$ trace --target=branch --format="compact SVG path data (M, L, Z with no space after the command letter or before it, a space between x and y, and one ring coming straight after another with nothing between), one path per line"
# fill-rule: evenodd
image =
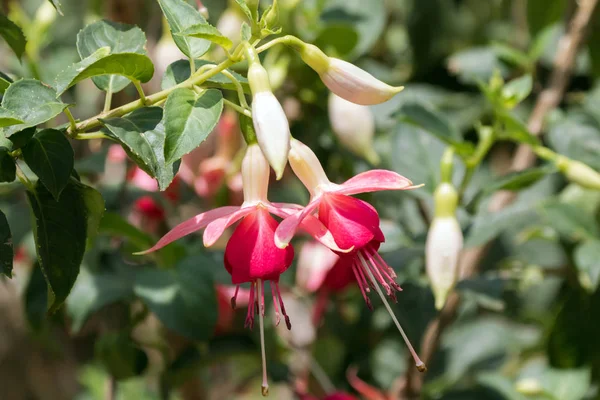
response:
M598 0L581 0L577 9L571 21L568 31L561 37L553 64L553 70L547 87L540 93L527 125L529 130L533 135L541 136L545 119L549 112L558 106L567 88L578 52L583 41L591 18ZM422 340L421 358L426 364L430 363L438 347L441 335L444 330L453 320L460 304L460 296L455 292L450 295L444 308L436 319L429 323ZM489 243L483 246L467 249L462 253L460 270L463 280L475 274L481 261L489 249ZM520 171L530 167L535 163L536 157L529 145L520 145L514 155L511 165L512 171ZM402 392L403 398L419 398L423 383L424 374L415 373L411 366ZM517 195L513 192L499 191L492 197L489 208L490 212L498 212L512 203Z

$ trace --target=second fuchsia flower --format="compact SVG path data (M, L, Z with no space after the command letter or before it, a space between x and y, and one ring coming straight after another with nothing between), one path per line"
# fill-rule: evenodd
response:
M395 292L401 290L395 279L396 275L378 253L379 246L385 239L379 226L380 222L377 212L369 203L349 196L354 194L386 190L407 190L416 188L410 180L392 171L374 170L362 173L350 179L341 185L332 183L327 177L318 159L312 150L298 140L292 139L289 162L295 173L309 191L311 195L310 203L302 210L284 220L279 226L275 234L275 240L279 248L286 248L297 230L305 219L311 217L314 212L318 212L318 218L332 234L338 246L344 249L351 249L350 253L340 253L339 268L346 268L345 274L353 274L368 306L370 307L369 293L371 287L375 289L381 298L406 342L419 370L425 370L425 366L415 352L394 315L382 292L380 285L391 299L396 300Z

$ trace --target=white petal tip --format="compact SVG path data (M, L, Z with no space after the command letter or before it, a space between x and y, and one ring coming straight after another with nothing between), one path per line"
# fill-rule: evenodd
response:
M276 247L278 247L280 249L284 249L288 247L289 243L281 240L276 237L275 236L275 241Z
M393 87L394 91L396 94L404 90L405 87L403 86L399 86L397 87Z
M132 253L132 255L137 256L141 256L146 255L152 252L152 250L150 249L142 251Z

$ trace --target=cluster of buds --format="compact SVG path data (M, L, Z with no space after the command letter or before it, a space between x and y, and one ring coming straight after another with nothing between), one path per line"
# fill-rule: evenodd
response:
M254 48L247 44L245 51L249 65L248 79L252 93L252 124L241 119L240 127L248 145L241 169L244 201L241 206L225 206L198 215L176 226L145 253L155 251L176 240L204 228L203 240L206 247L211 247L228 228L239 221L225 248L224 264L236 288L231 299L231 306L235 308L241 284L250 284L246 321L246 326L252 328L258 318L263 366L263 395L268 394L268 385L264 341L265 283L269 281L276 326L282 318L291 330L291 322L284 305L279 284L280 277L290 266L294 257L294 249L290 242L297 232L302 231L312 236L336 260L326 280L334 287L357 283L368 307L373 308L369 294L373 289L382 300L405 341L420 371L427 370L406 336L387 301L386 295L396 302L396 295L401 289L395 280L395 272L378 253L380 245L385 239L380 227L379 215L373 206L352 196L356 194L386 190L407 190L417 188L410 180L394 172L385 170L373 170L362 173L341 184L331 182L314 152L306 145L291 137L289 123L281 106L271 89L268 73L262 66ZM305 50L300 52L303 59L318 72L326 86L346 101L362 105L386 101L402 89L389 86L362 70L344 61L327 57L314 46L304 43ZM307 206L270 202L267 197L271 165L277 179L281 178L288 163L312 196Z

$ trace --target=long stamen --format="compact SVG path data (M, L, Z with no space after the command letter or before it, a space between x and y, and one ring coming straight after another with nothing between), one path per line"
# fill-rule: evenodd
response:
M427 371L427 367L425 365L421 360L417 354L405 333L397 319L386 298L381 289L377 283L372 273L368 267L366 261L360 253L358 253L358 257L362 260L363 268L373 282L375 289L380 297L391 317L397 327L411 354L416 364L417 369L421 372Z
M261 345L262 367L263 380L261 390L264 397L268 396L269 390L266 362L265 342L264 327L264 282L258 278L257 283L258 298L263 299L262 304L261 312L259 314L259 319L260 337Z
M372 247L370 247L370 251L374 256L376 258L380 265L387 267L387 269L392 279L396 279L398 277L393 269L394 268L389 267L385 261L377 251Z
M284 314L285 323L286 321L286 326L288 330L291 330L291 322L289 317L286 312L282 297L280 291L279 284L275 282L275 286L280 305L283 316Z
M367 287L366 283L363 282L360 275L357 271L358 271L358 267L356 266L356 262L354 262L352 266L353 273L357 281L359 288L367 306L373 312L373 308L370 300L365 291L365 287Z
M245 327L253 330L254 320L254 283L251 283L249 299L248 308L247 314L245 322Z
M379 268L375 265L366 261L364 256L365 255L361 254L361 259L364 263L365 266L369 269L371 273L375 274L378 281L384 288L388 296L391 294L391 290L389 286L385 281L380 273Z
M234 294L231 299L231 307L234 311L236 308L236 303L240 285L237 285L235 290Z
M379 261L375 258L373 253L374 249L368 249L371 251L367 251L368 256L369 254L368 260L373 267L378 271L378 274L382 275L386 282L393 290L400 291L402 290L400 286L395 281L389 273L390 268L379 256ZM393 292L388 292L388 296L393 296Z
M273 301L275 312L275 326L278 326L280 322L280 314L279 307L277 299L275 292L275 288L273 283L274 282L270 281L270 285L272 294Z

